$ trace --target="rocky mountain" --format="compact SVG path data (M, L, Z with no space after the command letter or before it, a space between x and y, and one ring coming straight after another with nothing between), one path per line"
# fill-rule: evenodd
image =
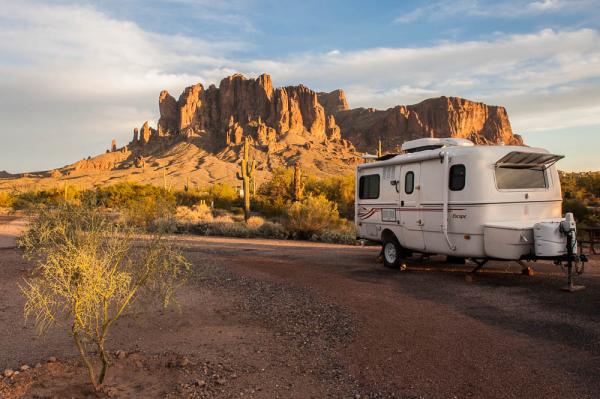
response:
M440 97L426 100L414 105L400 105L382 111L369 108L346 109L342 104L346 101L340 101L337 111L333 113L342 131L342 137L349 140L360 150L367 150L374 147L380 139L384 148L392 149L397 148L405 141L425 137L450 137L467 138L478 144L498 144L523 145L523 139L518 135L513 134L505 107L492 106L455 97Z
M265 73L252 80L237 74L222 79L218 87L212 84L206 88L200 83L185 88L177 99L165 90L159 94L159 120L155 130L146 122L134 129L131 142L120 148L113 139L105 154L85 159L42 175L54 179L59 179L68 174L75 183L79 180L85 185L125 179L157 183L164 182L169 178L176 183L191 181L200 184L220 182L233 183L243 141L247 137L251 142L251 156L256 159L259 180L266 179L275 167L300 163L307 172L319 175L337 175L351 171L363 152L374 152L380 139L385 152L397 152L404 141L424 137L459 137L468 138L479 144L523 144L521 137L513 134L505 108L454 97L433 98L414 105L401 105L385 110L366 108L350 109L344 91L340 89L327 93L313 91L303 85L274 88L270 76Z

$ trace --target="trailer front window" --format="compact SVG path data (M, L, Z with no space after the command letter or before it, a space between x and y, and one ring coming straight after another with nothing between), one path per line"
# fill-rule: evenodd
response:
M376 199L379 197L380 185L380 178L379 174L373 174L371 175L365 175L360 177L359 182L359 199Z
M496 180L498 189L533 189L548 188L547 184L545 170L539 167L531 168L520 168L498 167L495 170Z

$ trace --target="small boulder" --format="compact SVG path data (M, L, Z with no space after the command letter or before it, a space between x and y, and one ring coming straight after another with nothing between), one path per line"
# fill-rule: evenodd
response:
M57 362L57 358L53 356L52 356L48 358L47 361L49 363L53 363Z
M26 364L24 364L20 367L20 371L24 371L22 372L29 370L30 368L30 366Z
M3 373L3 376L7 378L8 378L14 375L14 371L10 369L5 369Z
M187 357L183 357L178 363L179 368L180 367L184 367L188 366L192 363Z
M124 359L127 355L125 351L121 350L117 350L115 353L115 357L118 359Z

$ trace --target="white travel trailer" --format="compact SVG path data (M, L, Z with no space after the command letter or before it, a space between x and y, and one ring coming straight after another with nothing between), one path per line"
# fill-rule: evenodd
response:
M520 260L550 259L569 265L569 285L572 289L571 267L574 262L582 269L584 257L576 255L575 224L570 213L563 219L561 207L562 200L559 177L554 164L563 157L538 148L515 146L475 146L470 140L450 138L424 138L403 143L401 155L390 154L358 166L356 176L355 218L358 238L380 242L385 266L398 268L402 258L416 252L472 259L480 267L489 259Z

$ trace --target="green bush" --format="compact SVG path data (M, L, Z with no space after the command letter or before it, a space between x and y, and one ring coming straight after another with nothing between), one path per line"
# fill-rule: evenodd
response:
M567 212L572 212L577 222L582 223L586 220L590 212L585 204L581 201L574 199L568 200L563 200L563 214Z
M94 191L96 205L119 210L124 221L130 225L149 231L171 232L175 229L174 217L176 202L175 194L163 188L147 184L143 184L125 182L107 186L99 187Z
M234 188L226 184L222 183L218 183L209 187L207 194L207 200L213 202L214 207L225 209L229 209L235 204L241 204L240 198L238 194Z
M27 209L41 205L46 206L57 205L66 202L74 204L79 204L83 193L76 188L67 186L66 191L64 187L45 190L34 191L30 191L19 193L13 196L13 200L12 207L18 210L23 209Z
M339 221L339 215L336 204L328 200L324 195L314 196L310 195L302 201L292 204L288 211L286 222L286 228L299 238L308 239L313 235L334 227L338 225Z
M337 204L338 210L341 215L348 219L354 219L354 213L355 183L354 175L347 175L345 176L337 176L321 179L309 178L306 184L306 193L314 195L323 195L329 200Z
M117 183L117 184L98 187L96 190L98 204L110 208L128 208L133 206L140 201L148 203L159 200L165 203L175 206L176 202L175 194L161 187L155 186L148 184L143 184L127 182Z
M177 206L181 206L192 207L195 205L199 204L204 200L206 203L207 197L206 193L202 193L198 191L179 191L175 193L176 201Z

